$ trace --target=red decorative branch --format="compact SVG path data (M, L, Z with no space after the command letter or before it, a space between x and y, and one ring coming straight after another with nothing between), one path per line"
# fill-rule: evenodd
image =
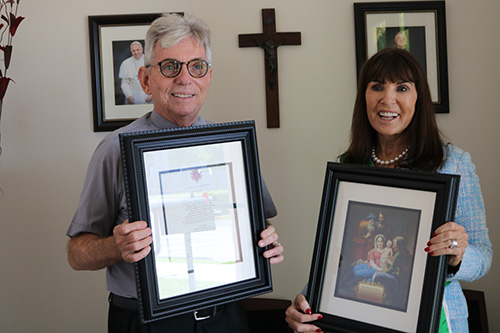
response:
M12 42L14 35L15 35L20 24L26 17L17 16L17 13L20 0L0 0L0 18L6 23L0 23L0 49L3 53L3 69L0 65L0 102L3 101L9 82L13 80L6 75L11 62L13 49ZM4 43L4 37L6 37L6 41Z

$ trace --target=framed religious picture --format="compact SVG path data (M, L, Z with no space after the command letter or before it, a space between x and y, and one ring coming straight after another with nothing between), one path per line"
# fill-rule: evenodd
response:
M382 49L389 47L397 47L407 50L417 58L427 76L433 102L437 113L449 113L448 71L447 58L446 26L445 15L445 1L407 1L403 2L376 2L354 3L356 51L357 72L359 78L359 72L366 59Z
M261 182L254 121L243 122L200 126L156 131L121 134L120 138L130 220L145 220L152 229L152 250L146 258L136 263L136 273L141 319L145 322L200 310L272 291L271 274L268 260L262 255L265 250L256 245L265 226Z
M329 162L327 167L313 259L308 286L308 297L312 311L323 315L322 319L313 323L326 330L350 332L436 332L439 321L446 274L446 256L431 257L424 250L434 230L440 225L453 219L460 176L434 173L422 173L374 167L363 167Z
M153 108L153 102L152 97L145 94L142 89L137 74L140 67L144 65L144 42L147 30L154 19L159 18L159 13L149 14L120 15L88 16L92 83L94 131L111 131L123 126L138 118Z

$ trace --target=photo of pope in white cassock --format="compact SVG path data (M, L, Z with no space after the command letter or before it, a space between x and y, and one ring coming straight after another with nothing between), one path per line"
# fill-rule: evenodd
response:
M115 77L115 105L127 105L152 103L152 96L149 96L143 91L138 78L138 71L140 67L144 66L144 59L143 46L140 41L121 41L117 42L113 42Z

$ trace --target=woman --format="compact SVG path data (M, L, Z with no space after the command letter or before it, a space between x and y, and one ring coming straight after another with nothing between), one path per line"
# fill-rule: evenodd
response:
M448 313L441 316L441 323L444 330L448 324L453 332L468 332L467 308L465 299L458 281L473 281L485 275L490 268L492 257L492 250L486 225L484 205L477 175L469 154L457 147L443 142L435 117L433 105L427 80L417 60L407 51L393 48L380 51L368 60L361 70L351 126L351 141L348 149L340 158L340 162L392 168L401 168L457 174L461 176L460 186L454 222L447 222L435 230L425 249L430 256L448 255L448 272L447 283L444 294L443 309L447 309ZM301 332L321 332L318 327L307 322L318 319L321 315L311 313L308 303L303 294L299 294L287 311L287 321L292 328Z
M366 261L359 260L357 264L347 265L339 275L342 276L339 280L338 285L338 295L346 297L355 297L356 293L356 287L358 283L364 280L369 282L373 281L376 272L380 272L383 271L381 259L384 251L385 236L381 234L377 234L373 239L373 247L368 252Z
M381 260L382 254L384 251L385 237L381 234L377 234L374 239L374 248L369 251L368 256L368 261L360 263L354 266L354 276L364 278L371 281L373 274L378 271L382 271Z

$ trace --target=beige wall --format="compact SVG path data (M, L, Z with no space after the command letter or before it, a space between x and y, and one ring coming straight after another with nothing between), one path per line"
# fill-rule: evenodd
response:
M96 145L106 134L93 132L87 16L172 11L186 11L206 18L213 31L213 80L210 94L202 113L204 117L217 122L256 119L262 172L277 204L279 215L274 221L286 250L286 261L273 268L274 297L292 299L307 281L312 254L326 162L333 159L346 148L356 80L353 10L352 0L280 1L187 0L177 1L121 1L119 6L113 1L46 1L21 1L20 14L27 17L20 27L14 42L14 56L9 73L17 83L10 85L3 107L1 129L3 153L0 162L0 207L1 233L0 332L105 332L107 299L103 272L74 272L67 265L65 251L67 239L65 232L76 207L88 161ZM500 1L495 0L448 0L447 5L448 52L451 113L437 116L442 128L451 141L472 153L482 185L493 244L498 244L500 227L495 218L500 215L498 167L500 159L498 145L500 116L497 100L500 46L498 42ZM279 47L279 65L281 105L281 129L267 129L265 122L264 72L262 49L239 49L237 34L261 32L261 8L276 8L278 31L302 31L302 45ZM500 320L494 313L500 306L500 291L496 283L500 277L499 266L494 264L489 274L481 280L464 286L485 291L491 331L500 331ZM325 68L317 64L325 60L332 61Z

